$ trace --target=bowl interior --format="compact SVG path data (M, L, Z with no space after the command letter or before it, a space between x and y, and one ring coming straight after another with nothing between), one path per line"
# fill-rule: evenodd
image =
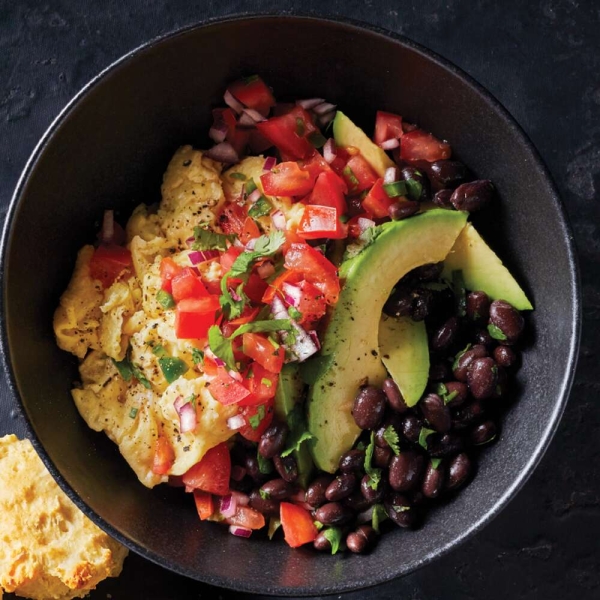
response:
M36 152L17 191L4 241L4 350L10 357L9 376L48 464L72 497L100 524L144 556L178 572L217 585L259 593L325 594L371 585L407 573L453 546L493 515L532 470L553 431L564 403L577 337L577 297L575 269L567 228L554 190L529 143L495 103L451 67L409 44L357 26L307 18L264 17L213 23L172 36L132 54L95 81L61 116ZM238 540L215 524L199 524L193 503L176 489L145 490L105 436L89 431L75 409L68 391L77 378L76 361L56 347L51 326L52 314L72 271L77 250L94 236L104 208L115 208L125 219L137 203L158 201L162 174L176 147L187 142L205 148L211 108L221 104L221 94L230 80L257 72L272 86L278 99L321 96L336 104L371 131L376 109L393 111L450 141L456 154L480 176L494 180L502 198L489 219L476 217L475 222L528 292L536 308L529 321L536 341L526 351L518 379L521 392L504 420L500 441L481 457L477 478L454 500L430 514L420 531L397 531L382 538L377 550L366 557L317 555L309 550L290 551L283 543Z

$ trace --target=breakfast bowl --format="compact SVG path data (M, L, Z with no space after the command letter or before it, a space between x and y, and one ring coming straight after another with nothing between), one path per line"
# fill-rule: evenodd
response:
M564 408L574 372L579 336L579 281L571 233L553 183L530 141L498 102L457 67L404 38L366 25L304 16L244 16L205 23L154 40L120 59L88 84L61 113L35 149L18 184L7 216L2 243L2 354L9 383L25 418L31 439L53 476L75 503L101 527L137 553L170 570L206 583L247 592L286 595L332 594L372 586L410 572L443 555L480 530L501 511L529 477L548 446ZM535 308L528 318L528 339L515 391L497 443L480 457L476 478L460 494L433 510L421 527L413 531L397 530L382 537L375 551L362 556L318 554L306 548L296 549L260 538L243 541L215 523L200 523L192 502L178 489L162 485L150 490L141 485L107 437L89 429L76 410L69 391L78 377L76 360L56 347L51 318L72 271L77 250L95 237L104 209L111 208L126 218L137 204L158 202L163 172L175 150L184 143L206 149L212 109L222 103L222 92L232 80L258 72L282 99L322 97L337 105L369 131L376 109L398 113L452 143L454 154L480 176L493 180L500 194L492 216L477 215L474 222L525 289Z

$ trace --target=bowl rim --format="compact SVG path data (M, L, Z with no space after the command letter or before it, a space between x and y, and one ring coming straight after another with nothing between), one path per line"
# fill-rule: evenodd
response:
M22 416L28 436L41 459L63 491L92 521L126 547L161 567L204 583L242 592L272 595L289 595L304 596L342 593L372 587L413 572L448 554L490 523L516 495L529 478L545 454L561 420L573 383L577 364L581 333L581 285L579 264L574 239L567 212L560 198L555 182L530 138L499 100L472 77L449 60L404 35L364 21L325 12L289 10L284 13L274 11L240 12L202 20L151 38L128 51L99 72L80 89L61 110L48 127L34 148L21 173L8 207L0 241L0 358L17 413ZM510 485L485 514L450 541L396 572L386 572L363 578L360 585L340 585L330 587L323 591L315 587L291 588L270 585L261 590L230 578L220 576L207 578L183 568L126 537L92 509L71 487L48 455L27 417L27 411L19 393L10 355L5 308L7 291L5 265L11 238L13 222L25 188L38 160L58 129L85 96L128 61L166 41L214 26L227 23L270 19L312 21L343 27L362 35L366 33L384 38L415 52L458 78L481 97L501 118L504 125L520 138L533 158L532 165L547 183L551 191L550 198L556 210L562 235L567 247L572 308L569 324L573 332L569 345L566 376L563 380L550 417L528 461Z

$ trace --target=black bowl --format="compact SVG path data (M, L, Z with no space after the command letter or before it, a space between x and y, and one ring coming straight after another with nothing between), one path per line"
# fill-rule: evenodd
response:
M261 16L229 19L194 27L150 43L124 57L91 82L58 117L35 150L18 185L8 216L2 244L3 301L2 349L10 385L21 403L34 444L59 484L92 519L134 551L178 573L219 586L269 594L329 594L374 585L409 572L442 555L487 524L501 510L529 476L548 445L563 410L572 379L579 336L579 289L571 234L553 184L531 143L502 107L476 83L452 65L406 39L365 26L306 17ZM200 524L189 498L171 488L151 490L142 487L107 438L88 429L78 414L68 392L77 376L76 361L56 347L51 326L53 311L70 276L78 248L93 238L103 210L110 207L126 216L138 202L158 200L162 174L171 155L181 143L206 144L211 108L221 103L221 93L231 79L257 72L273 87L278 98L324 96L369 128L377 109L393 111L451 141L454 152L480 176L494 180L502 197L491 219L476 222L530 294L536 308L529 321L536 340L526 351L518 379L521 392L505 418L500 441L482 456L475 480L455 499L432 513L419 531L385 534L375 552L366 556L317 555L309 549L291 550L282 543L238 540L217 524Z

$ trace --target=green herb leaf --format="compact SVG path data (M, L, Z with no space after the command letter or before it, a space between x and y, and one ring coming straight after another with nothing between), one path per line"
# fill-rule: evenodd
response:
M354 173L351 167L347 166L343 169L342 173L351 181L352 187L356 187L359 185L359 181L355 174Z
M157 292L156 297L157 302L165 309L169 309L174 308L176 304L171 294L166 291L161 289Z
M227 242L231 242L235 239L235 235L228 235L215 232L209 229L198 226L194 227L194 235L195 241L191 247L195 250L207 250L214 249L222 251L227 250Z
M152 353L156 356L160 358L160 357L164 357L168 356L168 354L164 347L160 344L158 344L152 349Z
M386 193L390 198L394 198L402 196L406 196L407 192L407 186L405 181L397 181L391 183L383 184L383 188Z
M397 513L406 512L410 510L410 506L402 505L393 505L392 507L395 512Z
M281 525L281 520L275 517L271 517L269 521L268 532L268 536L270 540L272 539L275 533L279 528Z
M489 323L487 328L490 335L493 338L500 341L504 341L508 338L507 337L501 329L494 324L493 323Z
M372 526L376 533L380 534L380 529L379 524L388 518L387 510L386 512L384 505L380 504L376 504L373 506L372 517Z
M337 527L330 527L323 531L323 536L330 542L331 546L331 554L336 554L339 549L342 538L342 530Z
M406 186L409 198L415 200L419 200L421 196L423 187L421 183L414 179L408 179L404 181Z
M199 364L203 365L204 363L204 353L203 351L199 349L194 347L193 349L192 347L192 358L194 365Z
M163 357L158 359L158 363L165 378L169 384L175 381L188 371L188 367L184 361L176 357Z
M135 419L135 418L140 410L136 407L132 407L130 411L129 416L131 419Z
M261 499L266 500L270 499L270 494L266 491L262 489L259 489L259 494L261 498Z
M428 436L436 432L434 430L423 427L422 426L419 436L418 442L420 446L427 450L428 446L427 444L427 440Z
M305 132L305 124L302 118L298 117L296 117L296 133L299 137L303 137Z
M299 451L302 443L313 438L312 434L308 432L305 416L302 404L298 403L294 407L287 415L287 422L290 432L287 437L286 447L281 454L282 457L286 457L295 451Z
M307 138L312 145L316 148L320 148L324 146L327 140L322 134L317 131L311 133Z
M383 438L385 439L396 456L400 454L399 443L399 438L398 434L392 425L389 425L385 430L383 434Z
M272 386L272 382L270 379L266 378L261 378L261 384L266 385L264 386L270 387Z
M288 308L288 313L292 319L298 321L302 319L302 313L296 308L292 306L291 306L289 307Z
M121 361L116 361L113 359L111 359L113 363L117 369L122 378L127 382L131 381L133 375L132 366L130 362L128 357L127 357Z
M127 351L126 358L118 363L113 361L115 365L126 381L130 381L131 377L135 377L146 389L151 389L152 386L139 366L132 362L130 357L131 351L131 347L129 347ZM128 378L124 375L129 375L129 378Z
M236 172L232 173L228 173L230 174L228 175L230 178L242 181L244 181L247 179L246 175L240 172Z
M457 312L458 316L463 317L466 315L466 289L462 271L461 269L452 271L452 286L457 302Z
M319 521L313 521L313 523L317 531L321 531L323 529L324 525Z
M433 468L437 470L441 462L441 458L432 458L431 460L431 464Z
M364 464L365 472L370 478L368 485L374 490L376 490L381 479L381 469L372 466L372 462L375 445L375 432L371 432L370 442L365 452L365 457Z
M259 471L262 474L267 475L273 472L274 468L273 464L271 460L263 457L258 451L257 454L257 460ZM261 497L263 497L262 492L261 493ZM254 428L258 427L258 425Z
M262 333L282 331L291 331L293 327L289 319L271 319L267 320L254 321L240 326L230 337L231 340L245 333Z
M453 363L452 368L453 371L457 369L458 367L459 362L462 356L471 348L471 344L469 343L463 350L459 351L456 355Z
M230 338L224 337L218 325L212 325L208 331L208 340L209 346L214 355L224 361L228 370L235 370L236 368L232 342Z
M312 434L306 430L302 431L298 431L290 435L289 438L286 449L281 453L281 457L285 458L295 451L299 451L301 446L302 442L309 440L313 438Z
M265 416L265 406L260 404L257 408L257 414L250 416L248 420L253 430L256 430Z
M458 396L458 391L454 390L453 392L449 392L448 389L444 383L438 383L436 387L436 393L441 397L444 402L444 404L448 404Z
M251 207L248 211L248 215L254 219L269 215L273 211L273 206L270 201L263 196L260 197Z
M256 239L254 250L243 252L236 258L228 274L231 277L236 278L242 276L248 276L251 268L257 259L271 256L277 252L285 242L285 233L282 231L275 231L268 235L262 235Z

